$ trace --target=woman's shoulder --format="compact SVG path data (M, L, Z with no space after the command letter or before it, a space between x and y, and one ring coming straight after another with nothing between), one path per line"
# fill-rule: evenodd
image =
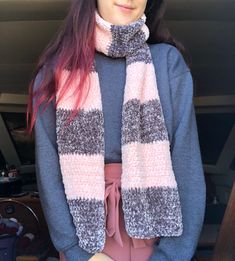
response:
M187 65L185 60L181 52L174 46L170 44L166 43L158 43L156 44L149 44L150 49L152 56L153 62L155 66L156 67L166 71L164 72L168 74L169 78L173 78L186 72L190 71L189 66Z
M50 62L47 62L43 64L36 74L34 80L33 90L35 91L36 90L39 88L40 84L43 80L46 75L46 73L49 73L51 77L54 74L56 65L56 58L52 58Z

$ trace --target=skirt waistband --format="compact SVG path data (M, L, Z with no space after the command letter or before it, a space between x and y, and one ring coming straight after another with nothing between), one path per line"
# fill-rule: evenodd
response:
M106 185L114 183L116 183L119 188L121 185L121 179L122 167L122 163L107 163L109 164L105 164L104 168L105 180Z

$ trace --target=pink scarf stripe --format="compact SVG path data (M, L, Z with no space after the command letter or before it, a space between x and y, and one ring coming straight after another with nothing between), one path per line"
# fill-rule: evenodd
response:
M122 184L123 188L127 189L132 188L143 188L152 187L167 186L172 188L176 187L176 183L171 164L170 163L169 145L169 141L163 140L165 141L159 141L147 144L141 144L137 142L129 144L124 145L122 150L123 158L122 164L125 171L122 176ZM150 164L150 162L156 162L156 164Z
M105 185L103 175L104 162L103 161L103 155L100 154L87 156L88 155L70 154L60 155L60 162L61 170L63 174L63 181L65 185L65 189L66 193L68 199L74 199L78 198L91 199L103 200L104 196L104 187ZM71 162L68 166L67 162ZM91 183L94 186L90 186Z
M147 102L155 97L155 98L159 100L159 96L157 87L156 86L157 83L155 74L155 70L152 64L146 64L142 62L137 62L131 64L127 66L126 86L135 86L135 88L126 88L126 90L124 98L124 102L125 104L128 100L135 99L139 99L141 103L143 103Z
M88 111L102 108L101 100L101 96L99 84L98 73L94 71L93 71L89 74L90 82L93 84L90 84L89 89L90 87L89 92L87 97L84 102L84 103L81 107L81 109ZM78 84L79 78L79 72L78 70L78 75L76 80L69 85L69 87L57 107L57 109L65 109L70 111L73 110L76 103L76 95L74 95L76 89ZM58 92L56 97L58 98L61 92L61 90L65 83L69 75L69 71L65 70L63 70L59 83Z

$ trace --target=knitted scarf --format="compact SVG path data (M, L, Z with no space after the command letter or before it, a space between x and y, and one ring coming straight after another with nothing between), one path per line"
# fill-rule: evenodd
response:
M126 79L122 112L121 142L122 162L121 188L122 204L126 231L130 237L141 239L148 239L161 236L181 236L183 228L181 208L177 185L172 166L169 140L158 92L155 70L153 64L149 47L146 42L150 32L145 24L146 19L145 15L136 21L124 26L113 25L106 21L96 12L95 42L97 51L114 58L125 57L126 61ZM74 107L75 99L73 92L76 87L76 81L71 84L68 90L57 106L56 111L56 126L58 150L63 183L68 204L79 241L79 246L90 253L101 252L104 247L106 234L105 229L106 225L104 199L105 188L104 171L104 120L99 79L94 63L94 69L89 73L90 89L83 105L74 118L68 125L64 125ZM69 70L64 70L59 83L58 95L69 74Z

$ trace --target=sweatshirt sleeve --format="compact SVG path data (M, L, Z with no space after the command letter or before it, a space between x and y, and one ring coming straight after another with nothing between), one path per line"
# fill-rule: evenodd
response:
M76 231L72 221L72 217L69 211L64 190L57 151L56 138L55 109L52 102L41 115L42 110L41 106L37 115L34 131L35 131L35 137L36 173L38 189L43 210L48 227L51 239L56 249L65 253L67 261L86 261L90 258L90 254L85 251L78 246L78 239L76 235ZM44 73L41 70L36 77L33 89L36 90L41 82Z
M171 146L171 153L173 169L178 186L181 204L183 220L183 235L176 237L162 237L159 245L154 245L154 252L149 261L190 261L194 254L203 224L205 208L206 190L198 137L194 106L193 103L193 82L191 73L182 56L175 47L169 56L169 80L171 91L171 96L173 115L173 132Z

